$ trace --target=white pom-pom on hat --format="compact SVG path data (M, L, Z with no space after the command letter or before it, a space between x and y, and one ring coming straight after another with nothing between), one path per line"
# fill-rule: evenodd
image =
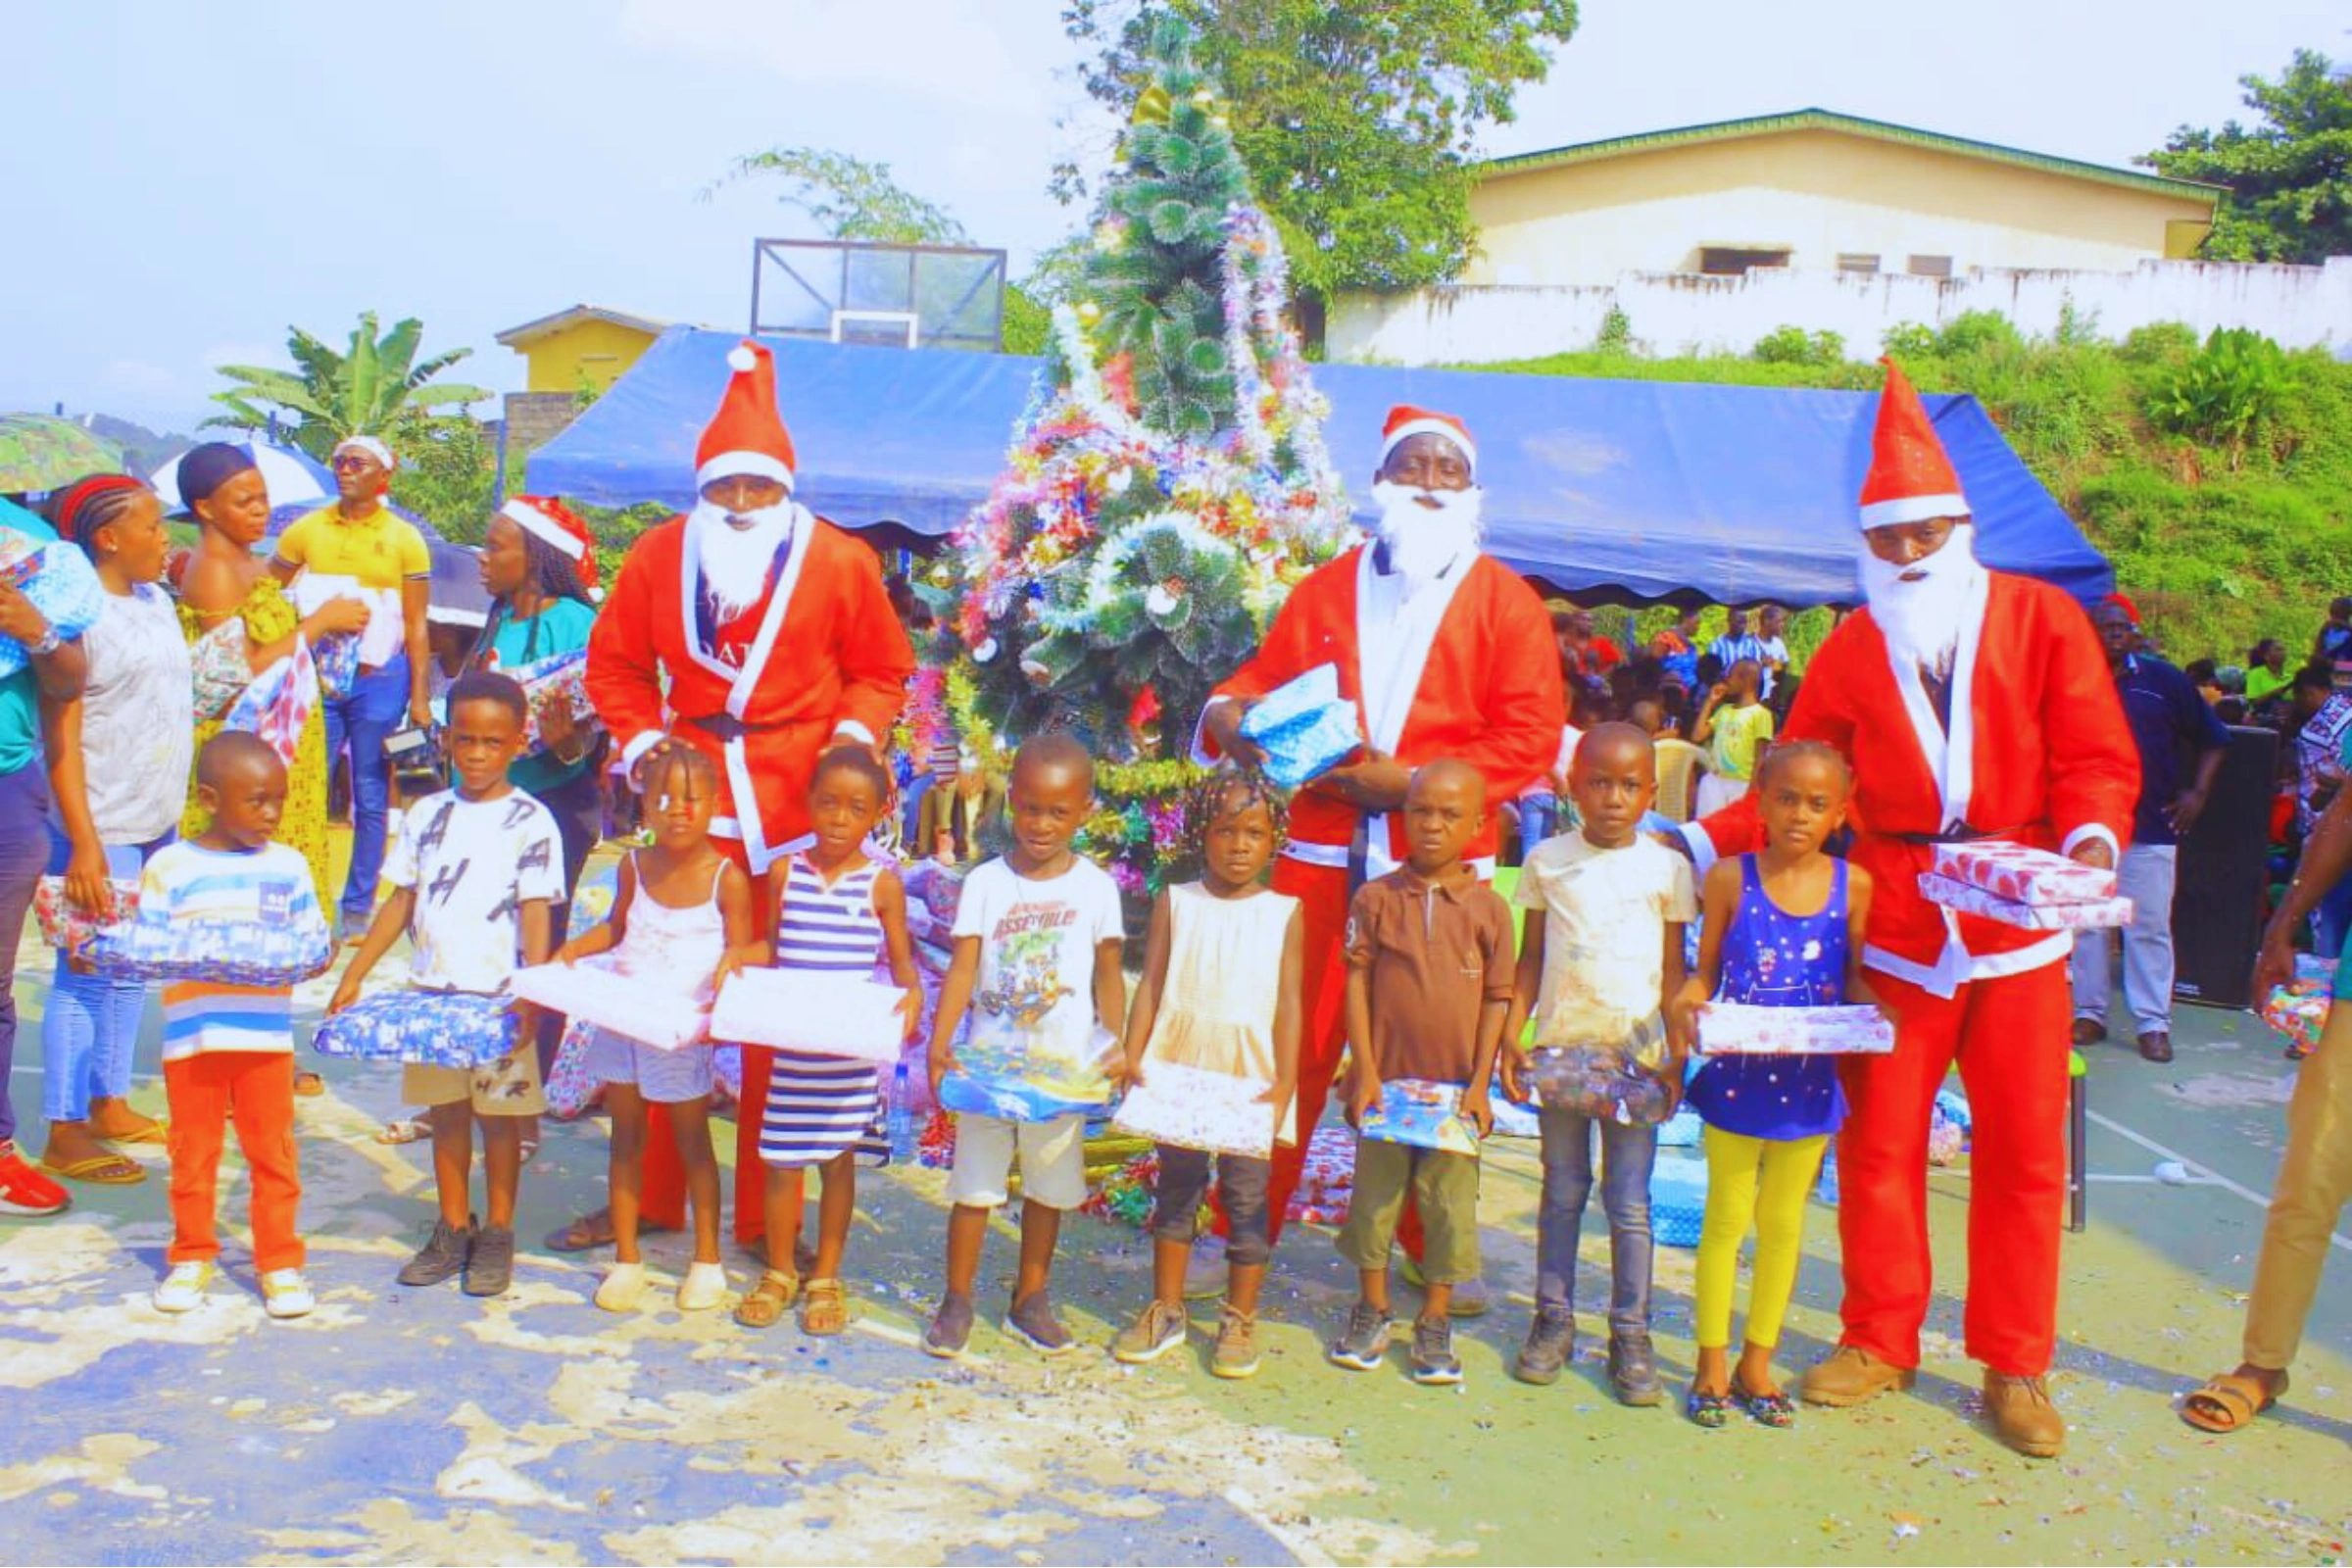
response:
M756 357L748 344L739 344L728 352L727 363L731 369L740 373L749 372L754 368L757 363Z

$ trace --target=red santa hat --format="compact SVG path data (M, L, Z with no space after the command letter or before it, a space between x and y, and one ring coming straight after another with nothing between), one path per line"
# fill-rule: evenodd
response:
M727 362L733 373L716 412L697 446L697 489L721 478L744 475L772 479L790 489L794 484L795 453L777 405L772 355L765 347L748 339L729 352Z
M1891 359L1881 360L1886 368L1886 386L1878 408L1871 466L1859 497L1859 524L1863 529L1967 515L1972 513L1955 472L1914 388Z
M1473 469L1476 465L1476 447L1464 422L1453 416L1406 405L1397 405L1390 411L1384 423L1381 459L1383 465L1403 441L1417 435L1436 435L1456 446Z
M518 495L507 500L500 509L501 514L573 563L583 588L592 590L597 586L598 564L592 549L593 537L587 522L554 498Z

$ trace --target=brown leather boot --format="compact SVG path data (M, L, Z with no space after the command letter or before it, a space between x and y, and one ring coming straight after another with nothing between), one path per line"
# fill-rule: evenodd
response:
M1810 1368L1801 1379L1800 1396L1809 1404L1834 1407L1857 1406L1889 1390L1913 1388L1917 1376L1913 1369L1899 1367L1859 1347L1840 1345L1830 1357Z
M2061 1451L2066 1434L2065 1422L2050 1399L2043 1377L2018 1377L1987 1370L1984 1382L1984 1407L2002 1443L2020 1453L2036 1458L2054 1457Z

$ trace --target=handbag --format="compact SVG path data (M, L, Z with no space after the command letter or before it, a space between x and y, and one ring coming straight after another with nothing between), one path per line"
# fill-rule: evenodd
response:
M1668 1118L1671 1100L1665 1080L1619 1050L1578 1046L1531 1051L1524 1077L1537 1105L1632 1126L1656 1126Z

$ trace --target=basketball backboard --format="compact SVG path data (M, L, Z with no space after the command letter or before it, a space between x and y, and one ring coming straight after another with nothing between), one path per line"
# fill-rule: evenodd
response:
M906 347L935 346L996 351L1001 347L1006 257L1003 250L834 240L758 239L755 244L751 332L758 334Z

